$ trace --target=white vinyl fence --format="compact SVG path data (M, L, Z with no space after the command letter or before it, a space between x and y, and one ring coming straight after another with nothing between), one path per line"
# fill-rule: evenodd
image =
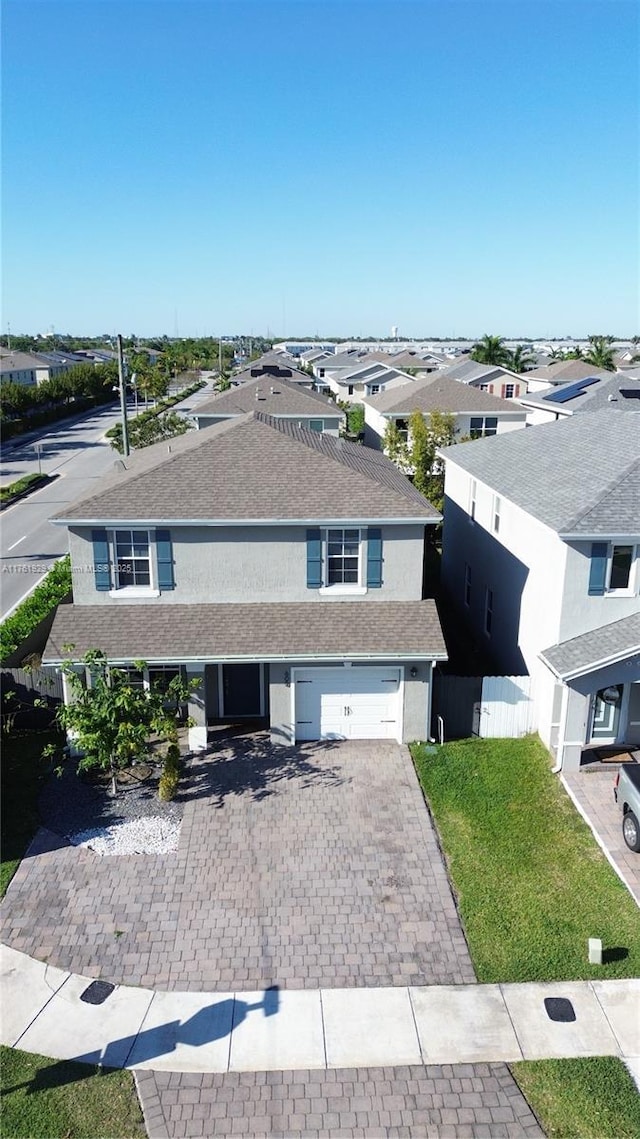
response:
M479 722L479 735L483 738L516 738L537 730L537 719L532 677L528 676L490 676L483 678Z

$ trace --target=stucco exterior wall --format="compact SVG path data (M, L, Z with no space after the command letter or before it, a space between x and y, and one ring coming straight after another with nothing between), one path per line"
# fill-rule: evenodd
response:
M194 603L302 601L318 604L343 601L420 600L422 595L424 529L422 525L383 526L383 586L362 594L323 593L306 587L306 527L176 527L172 529L174 568L176 587L155 598L133 596L123 593L122 600L128 604L187 604ZM74 604L117 605L121 599L96 590L93 572L93 550L90 528L70 531L70 548L73 571ZM363 542L363 566L366 567L366 546Z
M558 640L563 641L599 627L613 622L640 611L640 596L637 592L632 596L605 594L601 596L589 596L588 589L592 542L566 542L567 557L562 600L561 620ZM635 544L640 544L640 533L635 538Z
M323 433L338 437L341 420L341 418L334 416L323 414L321 408L316 416L274 416L278 419L282 418L295 423L304 428L310 429L310 421L323 420L324 424L324 429ZM203 429L229 420L228 416L201 415L197 417L198 428Z

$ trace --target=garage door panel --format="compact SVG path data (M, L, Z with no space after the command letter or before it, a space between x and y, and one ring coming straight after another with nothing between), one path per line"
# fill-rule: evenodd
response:
M353 668L319 669L301 670L296 677L295 695L296 709L296 738L301 740L322 739L400 739L400 673L398 669Z

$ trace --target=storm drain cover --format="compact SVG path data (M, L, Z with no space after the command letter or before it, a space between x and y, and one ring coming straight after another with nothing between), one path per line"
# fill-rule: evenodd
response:
M544 999L544 1003L547 1014L552 1021L564 1023L568 1023L576 1021L576 1015L572 1003L569 999L560 997L549 997Z
M105 981L97 980L91 983L83 992L79 998L84 1002L93 1005L100 1005L107 999L114 990L115 986L111 983Z

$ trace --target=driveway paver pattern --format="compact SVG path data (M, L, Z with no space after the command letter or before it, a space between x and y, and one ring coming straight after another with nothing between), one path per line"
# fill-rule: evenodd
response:
M179 851L172 855L103 857L71 846L50 832L41 829L10 885L0 913L0 938L11 946L64 969L125 984L169 989L225 991L278 985L289 988L473 983L475 977L440 851L407 748L384 741L310 745L273 749L263 733L226 739L214 752L192 760L184 791L185 805Z
M570 772L563 774L563 780L575 797L587 818L591 827L605 848L627 884L636 902L640 905L640 854L632 851L626 846L622 834L622 814L614 799L613 789L616 770L603 770Z
M285 1072L229 1073L225 1075L136 1072L136 1080L150 1139L189 1139L202 1136L284 1137L291 1139L318 1137L377 1139L381 1136L438 1139L538 1139L545 1135L506 1066L502 1064L451 1065Z

